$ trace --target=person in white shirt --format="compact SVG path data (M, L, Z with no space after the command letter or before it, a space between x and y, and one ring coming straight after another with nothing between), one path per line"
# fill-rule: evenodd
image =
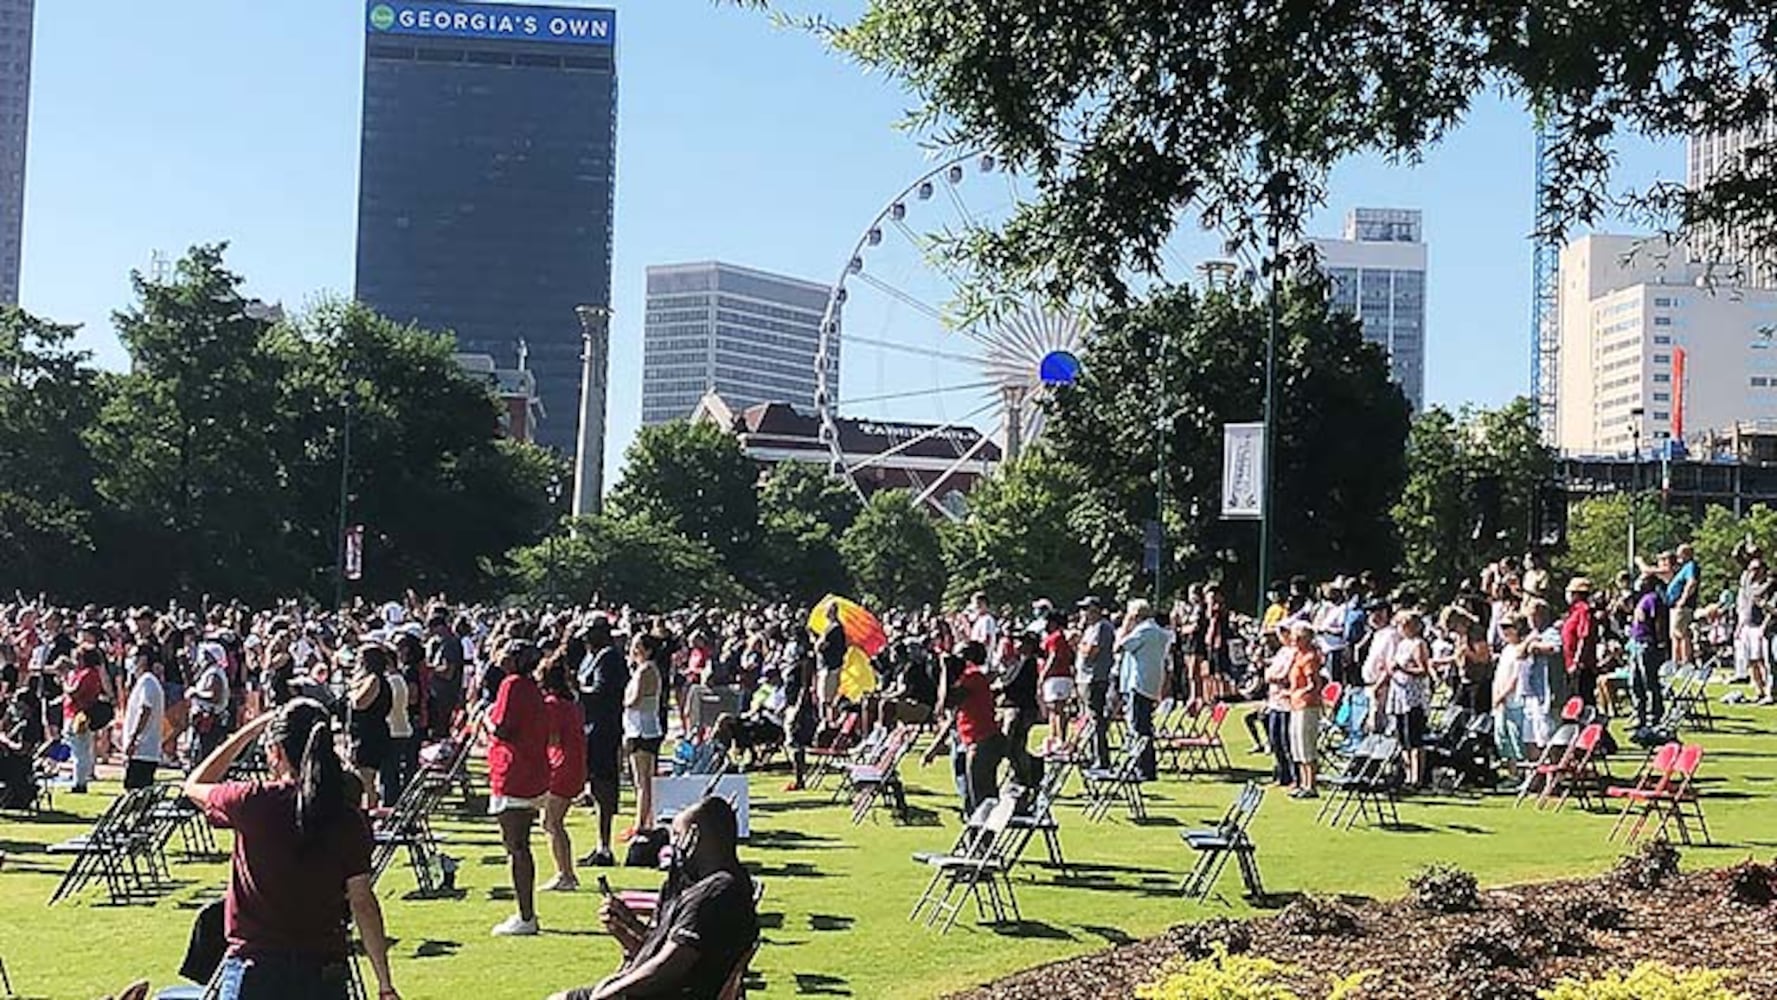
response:
M991 612L985 594L977 592L972 596L970 611L970 639L983 645L989 652L990 660L997 657L1000 631L998 621Z
M383 803L392 806L399 801L407 783L411 779L413 766L409 760L415 756L409 751L414 747L415 733L410 712L410 694L408 682L402 671L402 665L398 656L390 658L384 677L391 693L391 704L388 719L390 742L390 754L379 774Z
M150 787L153 783L156 772L163 760L162 744L165 707L165 692L158 674L158 663L144 651L138 650L131 663L132 682L127 701L123 725L123 747L127 761L123 783L126 790Z

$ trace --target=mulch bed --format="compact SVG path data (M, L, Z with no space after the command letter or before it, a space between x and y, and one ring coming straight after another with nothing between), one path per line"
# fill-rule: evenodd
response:
M1306 999L1325 997L1333 978L1368 969L1376 970L1357 995L1368 1000L1530 1000L1537 990L1566 977L1591 978L1610 971L1626 971L1641 960L1658 959L1680 967L1734 969L1740 974L1729 986L1746 998L1777 998L1777 904L1767 901L1777 882L1770 869L1751 865L1728 869L1672 875L1656 888L1638 888L1628 858L1621 869L1596 878L1521 885L1483 891L1476 911L1438 915L1419 908L1411 897L1388 902L1359 899L1297 901L1275 916L1242 922L1219 919L1176 927L1161 936L1028 971L957 996L963 1000L1071 1000L1132 996L1136 987L1157 980L1167 963L1201 957L1211 940L1297 967L1289 986ZM1745 884L1750 871L1765 902L1736 900L1732 884ZM1355 927L1333 927L1355 916Z

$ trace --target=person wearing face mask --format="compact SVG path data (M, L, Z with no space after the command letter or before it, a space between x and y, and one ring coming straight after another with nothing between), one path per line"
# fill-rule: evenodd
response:
M597 984L556 993L550 1000L607 1000L624 997L716 998L758 937L758 923L751 882L737 857L738 825L733 808L722 798L705 798L673 818L671 866L652 923L645 924L617 898L608 896L600 909L601 922L621 946L625 957L618 971Z

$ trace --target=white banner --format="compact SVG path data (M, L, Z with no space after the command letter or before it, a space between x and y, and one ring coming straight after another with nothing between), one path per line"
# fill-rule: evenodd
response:
M1233 423L1224 425L1224 455L1222 497L1222 518L1227 519L1260 519L1264 512L1264 451L1265 435L1263 423Z
M356 524L348 529L345 540L344 567L344 575L347 580L357 581L362 579L363 569L363 549L364 527Z

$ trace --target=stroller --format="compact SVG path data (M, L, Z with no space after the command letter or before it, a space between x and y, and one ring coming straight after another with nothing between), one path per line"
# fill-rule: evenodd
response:
M1464 710L1461 724L1446 731L1438 742L1429 748L1428 763L1433 786L1455 793L1470 790L1480 793L1490 790L1498 784L1499 776L1495 758L1494 720L1491 715L1473 715Z

